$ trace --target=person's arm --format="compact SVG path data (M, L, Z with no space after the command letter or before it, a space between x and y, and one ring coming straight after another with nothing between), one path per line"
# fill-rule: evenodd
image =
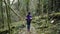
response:
M32 20L32 16L30 16L30 20Z

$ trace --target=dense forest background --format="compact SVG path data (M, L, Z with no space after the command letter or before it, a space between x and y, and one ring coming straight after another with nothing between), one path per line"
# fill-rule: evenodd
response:
M59 34L60 32L60 0L0 0L0 34L20 34L18 33L23 34L23 33L26 34L24 33L26 30L26 19L25 21L27 13L30 12L31 12L32 18L33 18L31 24L32 24L31 27L33 27L33 32L31 29L32 34L35 34L33 33L38 34ZM35 29L35 30L34 31L34 29Z

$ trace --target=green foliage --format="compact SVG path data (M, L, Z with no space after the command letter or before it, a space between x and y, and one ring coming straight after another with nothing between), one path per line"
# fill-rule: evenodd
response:
M33 18L31 23L32 25L31 25L35 30L33 30L33 33L36 31L37 34L58 34L60 32L60 19L58 19L60 17L60 12L58 12L59 10L58 9L60 9L58 6L59 5L59 3L57 3L58 2L58 0L54 0L52 1L52 0L17 0L17 1L13 2L13 4L12 5L10 4L10 0L5 0L3 1L3 0L0 0L0 23L1 25L0 25L0 34L1 32L5 33L6 31L8 31L8 33L10 33L10 34L18 34L20 32L21 33L22 32L23 33L24 31L26 31L26 27L25 26L26 25L26 20L25 20L26 18L25 17L26 17L28 11L30 11L33 17L32 17ZM54 23L51 23L51 20L53 20L56 19ZM52 16L54 19L50 18ZM54 18L55 16L56 18ZM3 26L5 27L3 28ZM19 21L17 22L17 21ZM55 1L56 1L56 2ZM57 17L56 16L57 16ZM2 21L1 20L2 20ZM32 29L31 30L32 30ZM32 31L31 32L32 32Z

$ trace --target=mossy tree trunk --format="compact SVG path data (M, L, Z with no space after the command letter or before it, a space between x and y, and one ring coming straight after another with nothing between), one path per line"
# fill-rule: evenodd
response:
M46 5L46 11L47 11L47 24L49 21L48 19L49 19L49 7L48 7L49 2L47 2L47 5ZM48 0L47 0L48 1Z
M29 0L25 0L28 2L26 2L27 6L26 5L27 9L27 12L29 12Z
M1 20L3 24L2 28L3 27L4 29L4 16L3 11L4 13L3 8L3 0L0 0L1 5L0 3L1 9L1 16L2 20Z
M20 11L20 0L18 0L18 11Z
M8 1L4 1L6 6L6 11L7 17L7 21L9 32L9 34L11 34L10 25L11 21L10 16L10 7L9 9L10 4L10 0L6 0Z
M43 13L44 7L43 9L44 4L44 0L40 0L40 6L41 4L40 8L41 6L41 14L43 18Z
M40 0L38 0L37 7L37 12L39 16L41 12L40 11Z

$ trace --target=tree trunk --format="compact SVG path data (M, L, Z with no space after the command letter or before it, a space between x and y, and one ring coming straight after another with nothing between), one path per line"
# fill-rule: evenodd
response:
M37 12L39 16L41 12L40 11L40 0L38 0L37 7Z
M3 11L4 13L3 8L3 0L1 0L1 15L3 26L4 29L4 16Z
M10 17L10 8L9 9L8 4L10 6L10 0L8 0L6 1L8 2L4 1L6 5L6 11L7 17L7 21L9 32L9 34L11 34L10 27L11 20Z
M27 9L27 12L29 12L29 0L27 0L27 7L26 5Z

